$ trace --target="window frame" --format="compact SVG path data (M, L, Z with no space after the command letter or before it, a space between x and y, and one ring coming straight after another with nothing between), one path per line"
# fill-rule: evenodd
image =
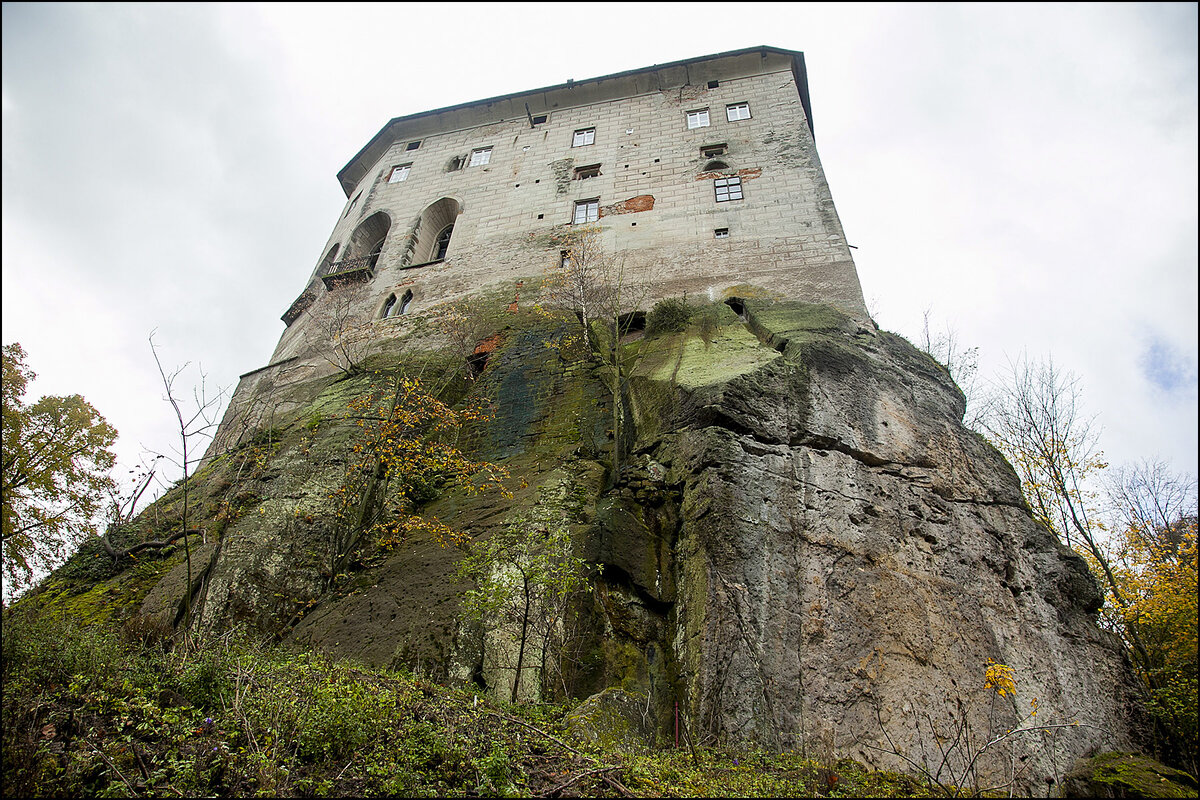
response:
M409 142L405 148L405 152L414 151L420 148L422 141L418 139L417 141Z
M748 102L740 102L726 105L727 117L727 122L734 122L747 120L752 118ZM738 116L735 118L732 114L735 109L745 109L745 116Z
M576 225L587 224L598 221L599 217L599 197L590 199L574 201L571 225ZM584 210L583 219L580 219L580 209ZM595 216L592 216L594 210Z
M728 239L730 234L729 232L729 228L719 228L714 230L714 239Z
M576 147L589 146L595 144L596 129L595 125L581 129L576 129L573 134L572 143L572 148ZM580 141L581 136L588 141Z
M412 162L405 164L396 165L389 171L386 182L389 184L403 182L407 180L411 170ZM403 169L400 177L395 176Z
M473 149L467 163L466 167L483 166L487 166L490 162L491 155L493 150L493 146ZM483 159L477 161L477 156L483 156Z
M741 176L722 176L724 177L714 179L714 189L715 201L719 203L726 202L739 201L744 199L744 193ZM736 197L732 196L734 193L734 187L736 187ZM722 197L722 188L724 191L724 197Z
M711 126L711 122L710 107L685 112L686 125L688 130L696 130L702 128ZM693 115L696 119L697 124L692 125L693 119Z
M573 180L584 180L601 176L601 163L581 166L574 169Z

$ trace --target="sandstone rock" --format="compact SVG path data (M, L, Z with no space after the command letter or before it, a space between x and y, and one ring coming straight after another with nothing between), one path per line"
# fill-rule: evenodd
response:
M1080 760L1072 771L1063 778L1060 789L1063 797L1127 798L1195 798L1200 790L1196 779L1186 773L1166 766L1146 756L1112 752Z

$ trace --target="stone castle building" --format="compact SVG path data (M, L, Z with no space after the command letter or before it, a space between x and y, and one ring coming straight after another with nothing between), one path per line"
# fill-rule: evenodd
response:
M554 235L577 224L597 223L608 251L637 253L641 260L659 263L655 295L714 299L727 287L749 282L792 299L833 304L860 321L867 317L855 267L815 148L810 100L803 53L759 46L568 83L395 118L388 122L337 175L348 200L302 293L281 317L287 325L267 369L297 369L313 361L312 344L329 333L320 311L341 302L352 320L383 322L498 285L548 273L560 265L561 248ZM255 371L238 388L242 397L264 376Z

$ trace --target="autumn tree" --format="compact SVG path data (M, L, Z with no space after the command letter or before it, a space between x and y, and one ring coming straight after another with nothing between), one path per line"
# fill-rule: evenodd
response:
M13 590L26 586L40 570L54 568L73 548L97 531L96 515L113 483L108 474L116 462L110 449L118 434L82 396L44 396L30 406L23 401L28 382L37 376L24 363L26 354L18 343L3 347L3 374L2 527L2 559L4 576Z
M1175 474L1162 462L1146 461L1115 471L1107 491L1116 522L1107 550L1117 586L1110 588L1101 621L1125 640L1133 656L1134 665L1150 692L1148 708L1162 729L1164 757L1195 774L1200 768L1197 735L1198 676L1197 547L1197 504L1195 479Z

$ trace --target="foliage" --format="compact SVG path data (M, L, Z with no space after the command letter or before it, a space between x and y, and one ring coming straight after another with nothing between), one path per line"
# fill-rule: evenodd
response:
M515 662L500 666L513 672L510 702L517 702L531 644L537 647L540 656L539 663L533 665L544 677L559 664L566 638L562 630L567 618L567 604L571 594L583 585L586 573L586 562L574 555L569 529L574 510L570 501L570 483L564 480L552 488L545 489L531 512L512 515L503 527L470 543L465 557L459 564L459 575L473 581L474 587L464 596L463 609L467 615L484 621L488 629L509 637L517 652Z
M337 504L337 521L331 543L331 576L337 575L364 535L371 535L381 547L390 548L414 531L426 531L444 544L459 542L463 536L434 518L424 518L417 513L420 506L448 487L457 487L472 495L495 490L507 495L507 470L489 462L471 459L457 447L454 439L463 425L488 418L488 409L479 403L455 409L440 400L419 375L396 374L387 384L380 380L371 390L350 402L349 414L363 434L352 445L346 477L331 497Z
M2 514L2 555L4 579L15 589L27 585L37 571L55 566L70 550L96 532L95 516L113 484L108 474L116 461L110 449L118 434L82 396L44 396L29 406L23 401L28 382L37 376L24 364L25 353L18 343L3 347L3 385Z
M19 796L658 796L929 796L929 790L906 776L870 771L849 760L818 764L794 752L774 754L755 750L697 748L695 760L684 749L639 753L571 744L564 733L566 708L551 706L504 706L465 691L441 687L405 672L377 669L284 648L267 648L233 634L207 641L192 653L148 648L97 625L87 629L18 613L6 616L3 649L3 767L6 795Z
M1150 692L1149 710L1166 734L1161 744L1166 760L1197 774L1199 765L1197 733L1197 653L1198 645L1197 525L1195 481L1187 477L1171 475L1162 463L1144 463L1121 471L1110 487L1110 496L1122 523L1113 533L1106 552L1117 584L1109 588L1106 606L1102 612L1102 623L1122 636L1130 648L1135 665Z
M691 308L684 300L677 298L666 298L656 303L649 313L647 321L647 334L654 335L677 332L685 329L691 317Z

